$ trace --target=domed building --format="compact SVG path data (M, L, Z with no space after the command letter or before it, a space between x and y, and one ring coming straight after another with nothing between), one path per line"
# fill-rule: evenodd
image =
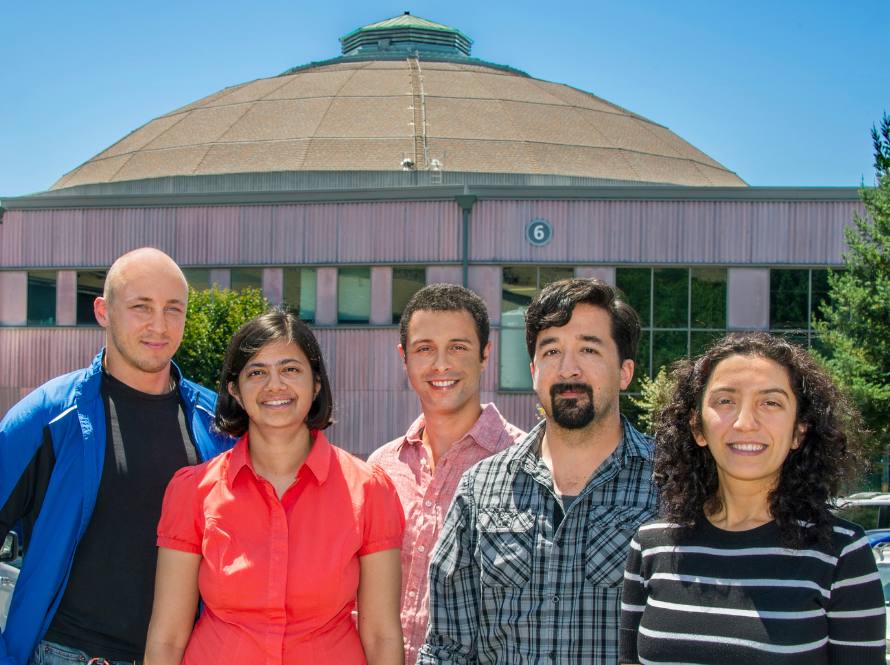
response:
M47 378L85 364L101 344L102 331L93 325L91 304L113 259L129 249L152 244L175 257L194 286L260 287L272 302L288 301L315 327L329 362L339 411L333 437L361 455L403 431L419 410L396 354L398 316L410 295L425 283L452 281L475 289L490 306L495 350L484 379L485 399L495 401L508 418L527 428L535 414L522 332L522 309L546 282L572 275L598 276L621 287L642 315L645 330L637 375L649 374L730 329L772 329L811 342L810 316L825 291L825 267L841 263L842 229L859 205L855 188L751 188L736 174L661 125L582 90L534 78L514 68L473 58L471 39L461 31L407 13L351 31L341 39L341 55L225 89L146 123L58 180L47 192L4 200L0 239L0 343L7 361L0 368L0 412Z

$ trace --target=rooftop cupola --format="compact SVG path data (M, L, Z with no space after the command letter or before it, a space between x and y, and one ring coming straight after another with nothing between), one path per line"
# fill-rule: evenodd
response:
M470 55L472 40L457 29L447 26L413 15L406 11L401 15L361 27L340 38L343 56L369 55L374 54L386 55L411 54L417 53L429 56L466 57Z

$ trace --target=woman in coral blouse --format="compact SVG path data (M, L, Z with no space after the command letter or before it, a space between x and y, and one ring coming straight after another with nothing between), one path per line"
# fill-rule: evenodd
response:
M233 449L203 464L179 470L169 484L158 529L159 555L155 596L145 658L146 665L191 665L402 664L403 650L399 618L400 556L404 519L396 491L384 472L331 445L321 431L331 423L332 395L318 343L310 329L292 313L278 309L249 321L233 336L222 369L216 418L218 428L240 438ZM199 597L204 609L195 624ZM357 625L351 613L358 605Z

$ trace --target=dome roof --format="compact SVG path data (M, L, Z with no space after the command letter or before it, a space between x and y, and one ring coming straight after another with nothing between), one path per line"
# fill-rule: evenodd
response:
M664 127L584 91L531 77L520 71L469 57L472 41L458 30L407 14L357 29L341 39L343 56L295 68L283 74L230 87L167 114L155 118L61 178L51 189L168 177L221 174L285 172L440 170L455 172L573 176L628 183L675 184L697 186L744 186L745 182L729 170Z

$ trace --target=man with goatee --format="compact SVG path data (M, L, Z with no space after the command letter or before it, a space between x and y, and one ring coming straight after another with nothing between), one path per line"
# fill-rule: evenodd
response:
M595 279L572 279L549 284L532 302L526 314L526 337L534 388L546 416L520 443L479 463L463 476L430 563L430 626L418 663L516 663L535 662L617 664L621 584L628 545L638 525L656 515L656 492L652 482L651 442L619 414L619 393L631 383L640 333L639 317L611 286Z

